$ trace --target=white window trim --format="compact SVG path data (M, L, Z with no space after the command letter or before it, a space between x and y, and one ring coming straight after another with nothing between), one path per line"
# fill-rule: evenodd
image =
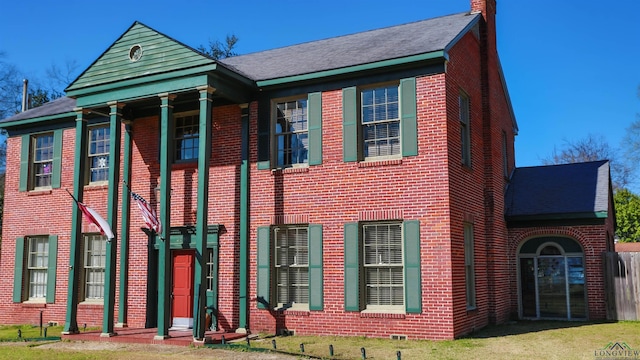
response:
M192 158L188 159L177 159L177 142L178 140L176 136L177 128L177 119L180 118L192 116L197 115L199 116L200 110L188 110L190 111L185 111L177 113L173 113L173 140L174 145L173 154L171 154L173 164L181 164L183 163L198 162L199 150L196 152L196 156ZM198 144L200 142L199 124L198 126Z
M294 101L303 100L307 101L306 112L306 117L307 127L305 131L295 132L291 132L294 134L303 133L307 133L307 140L309 137L309 109L308 94L303 94L299 95L273 99L271 100L270 131L270 158L273 169L300 168L309 168L309 156L307 155L307 163L284 164L280 165L278 163L278 145L277 141L278 135L276 129L278 117L277 113L278 109L277 105L280 103L284 103ZM306 151L310 151L308 147Z
M90 154L91 138L91 131L96 128L104 127L110 129L110 124L98 124L90 127L89 126L88 133L87 159L87 183L92 186L99 185L103 185L108 184L108 178L105 180L95 181L91 181L91 158L100 155L96 154ZM106 153L99 153L102 154L107 154L108 158L110 163L111 162L110 156L110 152ZM110 164L105 169L109 169Z
M284 224L276 226L272 229L273 233L274 262L273 266L274 270L275 291L274 295L277 300L278 298L278 283L277 274L278 270L281 266L277 265L278 246L277 245L277 234L278 229L285 229L289 230L296 229L305 229L307 232L307 256L309 256L308 234L309 228L308 224L290 224L286 225ZM309 311L309 303L295 303L297 302L285 303L277 302L277 308L280 310ZM309 269L309 259L307 259L307 264L302 266L286 266L289 267L299 267L306 268L308 275ZM308 277L307 289L309 289L311 279Z
M43 132L45 133L34 134L30 137L30 141L29 168L29 176L30 188L33 190L46 190L52 188L53 172L53 160L55 156L54 152L55 150L55 134L52 132ZM36 175L35 171L36 163L35 157L37 148L37 138L44 136L51 136L52 142L51 146L52 158L46 162L51 162L51 168L49 185L43 186L36 186ZM38 163L42 163L45 161L40 161Z
M402 221L372 221L370 222L364 222L359 224L361 233L362 235L360 240L362 248L362 262L361 267L363 272L362 283L364 290L361 295L364 306L362 313L379 313L406 314L406 281L404 269L405 269L405 261L404 234L404 230L402 225ZM367 304L367 281L365 273L365 269L368 267L375 267L365 265L364 254L365 249L364 242L364 227L367 225L398 225L400 228L400 239L402 250L402 264L389 265L388 267L400 267L403 269L402 274L402 283L403 305L373 305Z
M402 113L400 87L399 82L391 82L389 83L375 84L370 86L366 86L357 89L357 103L358 135L358 157L362 159L363 162L373 162L402 159ZM387 119L383 121L378 121L367 124L398 122L399 124L399 135L398 133L399 150L398 154L375 156L364 156L365 151L364 150L365 146L364 131L365 123L363 123L363 106L362 97L363 91L374 89L388 88L394 86L398 88L398 119Z

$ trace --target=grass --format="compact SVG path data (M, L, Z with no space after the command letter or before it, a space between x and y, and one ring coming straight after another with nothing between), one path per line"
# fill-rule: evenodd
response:
M27 325L13 325L9 326L0 326L0 341L22 341L26 339L31 340L36 340L34 339L43 340L45 333L45 328L41 328L37 326ZM61 326L54 326L50 327L46 327L46 337L59 340L63 327Z
M431 341L375 339L360 337L309 337L305 336L267 337L253 342L251 346L269 348L273 347L271 340L276 340L276 346L278 350L301 355L300 344L304 344L305 354L329 358L329 344L333 345L334 359L362 359L361 348L365 349L367 359L395 359L399 350L402 359L490 359L494 360L509 359L597 359L595 353L611 343L625 343L634 350L640 350L640 322L595 323L539 321L523 321L512 324L488 327L468 337L451 341Z
M273 340L276 345L276 351L294 355L299 358L307 356L328 359L362 359L361 348L365 349L366 359L397 359L399 350L401 359L505 359L583 359L598 360L598 352L612 343L627 344L632 350L640 350L640 322L595 323L539 321L521 321L506 325L488 327L465 338L449 341L397 340L358 337L318 336L272 336L265 334L251 341L252 352L248 352L243 343L227 348L234 351L221 356L221 347L203 348L186 347L173 352L161 351L159 345L140 350L132 350L120 345L108 350L91 350L78 347L44 349L45 341L16 342L16 346L7 346L9 341L17 341L17 329L21 330L22 338L39 338L40 328L31 326L0 326L0 359L28 359L39 358L73 360L80 359L129 359L178 358L182 359L211 358L261 358L264 353L255 350L273 351ZM60 336L61 327L50 327L47 333L48 337ZM333 357L329 357L329 345L333 346ZM304 353L301 352L300 344L304 345Z

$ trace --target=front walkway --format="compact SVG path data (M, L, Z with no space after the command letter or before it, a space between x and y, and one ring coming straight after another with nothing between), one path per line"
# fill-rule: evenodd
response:
M157 334L157 328L144 328L140 329L130 328L118 328L115 335L111 336L102 336L101 331L91 331L81 332L77 334L64 334L61 336L63 340L78 341L94 341L107 342L128 343L151 344L177 345L186 346L193 345L216 344L222 343L224 337L224 342L227 342L245 338L247 334L218 332L209 331L205 333L205 342L200 342L194 341L192 329L184 330L169 330L169 338L159 340L153 339Z

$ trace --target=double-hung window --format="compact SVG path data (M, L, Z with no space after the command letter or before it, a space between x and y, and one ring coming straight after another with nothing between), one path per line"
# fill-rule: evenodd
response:
M323 262L322 225L316 224L283 224L272 226L264 226L258 227L257 236L257 299L259 308L308 311L323 310Z
M195 160L198 158L199 146L199 114L197 111L176 115L175 120L175 136L174 141L175 145L174 160L177 162Z
M109 165L110 139L110 129L109 124L105 126L98 126L90 128L89 133L88 160L89 168L89 183L105 182L108 181Z
M100 234L85 234L84 239L84 260L83 264L84 276L84 300L98 300L104 298L105 272L106 260L106 237Z
M309 299L309 259L308 234L307 227L274 227L275 250L276 290L276 298L279 307L292 307L296 305L303 305L308 307Z
M14 281L13 298L13 302L18 303L24 301L53 303L55 299L56 271L57 257L57 241L58 237L54 235L43 235L39 236L20 237L16 239L15 246Z
M275 117L275 125L274 138L276 162L277 167L287 167L308 164L309 141L308 126L307 97L298 99L276 103L274 108L276 112Z
M404 289L402 232L400 223L380 223L378 224L363 224L362 229L362 239L364 252L363 258L366 307L368 310L391 309L404 310Z
M348 162L390 160L398 160L404 157L418 155L418 142L416 78L406 78L392 83L348 87L342 89L342 101L343 161Z
M52 180L54 149L54 133L47 133L43 134L34 135L32 139L32 181L34 189L51 187Z
M420 222L413 220L390 220L388 221L352 223L344 223L344 302L346 311L358 311L384 313L422 313L420 245Z
M28 274L28 300L44 300L46 296L47 286L49 246L49 238L46 236L42 237L32 237L28 238L27 270Z
M400 130L399 93L397 85L386 86L361 90L361 118L363 155L365 159L379 157L401 155Z
M63 129L57 129L50 132L46 132L34 134L26 134L21 137L20 174L18 190L20 191L47 190L53 188L59 188L61 184L62 147Z

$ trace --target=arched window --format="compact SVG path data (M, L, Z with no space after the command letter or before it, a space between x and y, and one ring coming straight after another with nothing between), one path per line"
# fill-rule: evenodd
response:
M520 318L586 319L586 303L584 257L582 248L578 242L573 239L564 237L539 237L528 240L522 244L518 253L519 292Z

